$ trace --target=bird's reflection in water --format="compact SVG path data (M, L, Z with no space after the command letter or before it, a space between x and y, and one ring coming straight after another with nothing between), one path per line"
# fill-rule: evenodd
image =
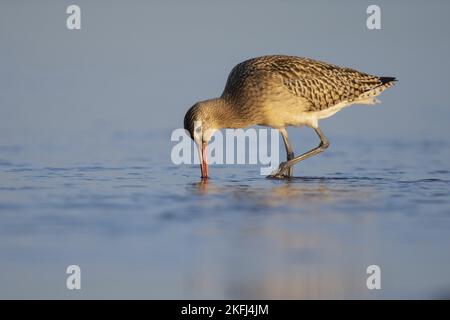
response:
M285 180L267 180L263 179L243 180L226 180L215 178L189 185L189 191L198 196L197 208L207 209L202 217L207 222L208 228L195 231L204 237L201 262L202 272L191 271L186 277L192 284L189 290L200 293L210 290L221 293L225 297L252 298L319 298L325 295L336 297L348 296L353 297L361 295L359 279L351 272L353 264L363 264L364 253L359 245L346 238L339 226L345 225L358 225L358 231L370 235L371 225L365 218L370 215L370 211L358 211L358 216L353 215L356 200L367 199L375 193L370 181L351 179L312 177ZM348 251L351 259L340 260L343 248ZM215 251L218 245L222 251ZM201 267L196 265L193 270ZM217 278L217 273L223 275Z
M308 202L320 200L321 201L333 201L334 195L333 189L322 183L310 185L304 185L297 183L292 183L292 181L283 181L282 183L270 186L270 188L255 189L247 188L234 193L235 197L242 200L243 198L256 201L259 205L272 207L285 206L293 206L295 207L303 205Z
M262 180L267 183L247 184L242 184L242 182L228 182L208 180L204 180L190 185L195 193L199 195L214 195L221 194L225 196L230 196L235 200L246 202L250 201L254 202L259 206L275 207L282 206L289 206L298 207L313 203L331 203L338 200L353 199L357 198L362 199L369 197L371 193L370 186L358 186L358 188L348 182L340 182L333 178L313 177L309 177L272 181L274 180Z
M190 184L188 189L192 189L193 192L197 194L202 195L214 194L225 191L223 189L223 188L211 182L210 180L206 179L202 179L198 182L197 182Z

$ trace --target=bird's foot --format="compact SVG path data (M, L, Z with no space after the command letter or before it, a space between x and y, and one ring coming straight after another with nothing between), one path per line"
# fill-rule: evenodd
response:
M291 176L284 174L271 174L266 177L268 179L280 180L284 180L292 178Z
M286 163L287 162L284 162L280 164L278 169L271 173L267 178L272 179L288 179L292 178L292 170L291 166L287 166Z

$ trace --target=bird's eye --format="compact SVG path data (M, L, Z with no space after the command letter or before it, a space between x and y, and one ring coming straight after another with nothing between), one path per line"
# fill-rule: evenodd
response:
M198 134L202 133L201 132L201 128L199 127L198 127L195 129L195 133Z

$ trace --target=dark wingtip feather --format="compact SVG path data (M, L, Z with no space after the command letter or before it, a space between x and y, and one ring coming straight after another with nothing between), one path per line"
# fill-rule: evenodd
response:
M379 79L382 83L383 84L396 81L398 80L394 77L379 77Z

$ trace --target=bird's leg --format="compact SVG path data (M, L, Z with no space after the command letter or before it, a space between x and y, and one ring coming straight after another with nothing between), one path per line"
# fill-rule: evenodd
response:
M321 142L319 146L301 155L280 164L278 170L273 174L269 177L281 178L284 177L285 172L289 170L289 168L290 168L297 163L322 152L329 146L329 144L328 140L320 129L319 127L313 129L315 130L315 131L320 138Z
M286 128L281 128L279 130L283 138L284 143L286 151L287 157L287 161L289 161L293 159L294 157L294 153L292 148L289 142L288 135ZM289 167L287 174L289 178L293 176L293 166Z

